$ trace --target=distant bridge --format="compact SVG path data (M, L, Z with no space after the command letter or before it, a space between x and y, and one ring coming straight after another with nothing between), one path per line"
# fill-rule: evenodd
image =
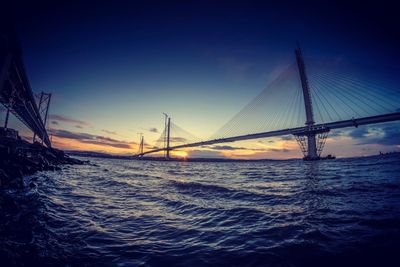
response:
M252 118L248 115L261 109L259 105L263 105L263 100L268 99L268 94L264 93L257 99L248 105L223 128L225 136L220 138L213 138L203 141L197 141L171 145L171 139L189 140L178 135L171 137L171 127L172 123L170 118L166 119L165 129L157 143L163 143L162 147L157 147L144 152L144 142L142 136L139 151L134 157L141 157L147 154L165 151L165 158L170 158L170 151L184 148L197 147L239 141L288 135L293 135L297 141L303 154L305 160L319 160L327 137L330 130L349 127L356 127L364 125L400 120L400 95L398 91L390 94L387 100L382 94L382 90L369 86L363 86L362 82L353 79L345 74L336 74L337 80L322 75L314 77L318 84L313 91L310 87L301 50L298 47L295 51L298 75L301 86L301 97L297 92L297 102L302 102L305 119L305 126L291 127L245 134L232 134L237 128L246 127L246 122ZM265 113L265 121L272 128L278 128L279 121L288 121L288 111L284 111L285 116L279 116L273 111L269 116ZM285 79L294 73L293 68L284 75L280 76L272 87L276 90L271 90L267 93L273 94L280 90L285 90ZM320 119L324 117L328 117L329 122L315 123L315 114L313 102L315 102ZM339 94L331 84L341 81L337 87L343 89L343 93ZM367 114L369 110L379 113L386 113L369 116L362 116L363 112ZM328 90L324 93L316 87L321 88L328 83ZM178 126L174 125L180 129L181 135L185 135L184 130ZM296 112L294 107L289 104L288 109ZM270 105L279 108L275 102ZM280 123L281 127L290 124ZM301 109L296 111L300 117ZM340 119L334 121L335 116ZM346 112L346 116L340 115ZM347 116L347 120L342 118Z
M11 34L7 32L0 32L0 103L7 108L4 127L7 129L10 111L12 113L21 121L33 132L35 136L39 137L47 147L51 147L51 143L45 125L45 119L43 119L40 110L41 107L37 105L23 64L20 47L15 37ZM51 96L47 94L47 104L45 110L46 115L44 117L47 118L48 106ZM44 94L42 94L40 104L42 104L44 100Z

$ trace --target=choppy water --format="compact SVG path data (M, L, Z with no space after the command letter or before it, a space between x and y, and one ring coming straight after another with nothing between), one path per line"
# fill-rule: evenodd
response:
M23 265L52 266L363 266L397 266L400 244L400 156L392 156L337 160L317 162L288 161L217 163L128 161L124 160L90 159L99 166L68 166L57 172L44 172L27 178L27 183L34 181L38 186L21 191L2 191L0 230L0 252L1 266Z

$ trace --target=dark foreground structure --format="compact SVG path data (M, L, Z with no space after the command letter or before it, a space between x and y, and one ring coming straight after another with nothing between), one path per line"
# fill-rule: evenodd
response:
M81 164L84 162L67 157L64 152L53 148L46 127L46 121L51 94L48 94L47 105L44 105L43 92L38 105L36 101L25 70L23 62L21 49L12 27L5 25L1 22L0 29L0 103L5 107L6 111L4 126L0 128L0 188L9 187L23 187L23 175L29 175L41 170L56 170L60 164ZM33 144L26 141L21 138L16 130L9 128L8 123L10 114L15 115L33 134Z
M83 164L84 162L67 156L63 151L57 149L45 147L38 142L32 144L23 140L18 136L18 132L12 129L8 129L0 128L0 188L6 188L10 187L15 188L20 188L24 186L23 177L25 175L30 175L38 171L49 170L58 170L60 164Z

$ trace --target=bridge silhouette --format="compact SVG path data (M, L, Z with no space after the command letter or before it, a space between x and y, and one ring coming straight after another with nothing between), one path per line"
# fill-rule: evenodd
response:
M8 31L0 32L0 102L6 109L6 116L4 126L7 130L10 111L12 113L30 129L34 134L33 141L36 137L40 138L45 145L50 148L51 144L46 128L46 122L51 95L43 93L40 95L39 106L36 101L25 70L22 58L22 52L16 37L12 32Z
M133 157L142 157L147 154L163 152L166 158L170 158L170 151L184 148L199 147L232 142L272 137L291 135L296 139L304 156L304 160L323 160L322 153L328 135L331 130L400 120L400 94L397 84L392 81L382 85L382 79L377 82L371 75L356 78L351 69L339 60L331 62L316 62L315 67L309 79L301 48L295 48L296 62L283 71L266 89L245 107L216 133L206 140L201 140L172 122L170 118L166 118L164 131L151 149L144 151L145 144L142 135L138 153ZM256 128L253 123L257 116L261 117ZM264 112L266 107L270 107L269 112ZM346 66L340 70L341 65Z

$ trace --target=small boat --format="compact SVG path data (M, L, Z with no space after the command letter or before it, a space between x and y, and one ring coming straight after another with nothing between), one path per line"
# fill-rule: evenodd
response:
M326 155L328 156L322 157L312 158L308 157L304 157L303 160L306 161L310 161L323 160L332 159L336 159L336 157L330 154Z

